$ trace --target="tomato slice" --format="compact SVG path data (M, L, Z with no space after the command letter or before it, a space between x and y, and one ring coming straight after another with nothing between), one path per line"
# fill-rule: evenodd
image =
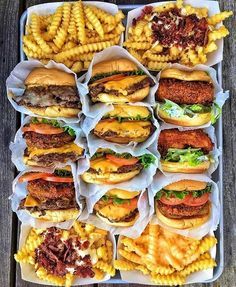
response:
M43 178L43 177L51 175L47 173L33 172L29 172L31 173L26 173L20 177L18 181L21 183L30 181Z
M32 131L41 134L59 134L64 132L65 131L61 128L55 127L49 124L45 124L41 123L37 124L33 124L31 123L30 125L22 128L23 133Z
M98 83L104 83L110 81L117 81L122 79L126 77L125 75L121 74L117 74L115 75L114 75L100 79L96 81L96 85Z
M162 196L160 199L161 202L168 205L178 205L183 204L184 200L185 199L180 199L176 197L172 196L174 197L170 197Z
M73 178L71 177L62 177L54 176L53 174L49 174L49 175L43 177L44 180L54 182L62 182L69 183L73 182Z
M138 197L133 198L128 200L125 200L124 203L119 204L118 206L132 210L133 209L137 207L138 199Z
M115 155L108 154L107 153L106 158L115 163L118 165L124 166L127 165L131 165L136 164L139 160L138 158L134 157L128 159L115 156Z
M184 198L184 202L182 202L186 205L191 206L199 206L205 204L209 199L210 194L208 193L204 193L202 196L198 197L194 197L190 194L188 195Z

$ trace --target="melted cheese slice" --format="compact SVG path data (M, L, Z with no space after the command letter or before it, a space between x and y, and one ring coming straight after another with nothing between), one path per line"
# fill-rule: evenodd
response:
M91 161L90 163L90 167L96 170L98 170L102 172L103 173L107 173L116 172L118 168L120 165L117 164L113 162L108 159L102 157Z
M84 149L78 146L74 143L70 143L58 148L43 149L33 148L28 148L29 154L29 158L36 156L44 155L54 153L61 153L61 154L65 153L74 152L79 155L81 155Z
M107 205L99 210L99 213L104 216L110 218L108 219L113 219L113 220L121 218L129 214L130 210L127 209L127 208L119 206L119 207L112 205ZM135 206L134 210L136 208Z
M24 206L27 207L32 207L39 206L40 204L40 202L38 201L30 195L27 195L26 199L24 203Z

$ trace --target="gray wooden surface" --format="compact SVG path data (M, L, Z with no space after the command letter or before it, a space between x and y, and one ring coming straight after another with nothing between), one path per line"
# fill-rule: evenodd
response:
M19 35L19 19L22 12L28 7L39 3L54 2L47 0L0 0L0 81L1 91L0 114L1 119L0 130L0 147L1 145L0 160L1 165L0 172L0 195L1 199L0 218L1 225L0 248L0 287L16 286L17 287L24 287L43 286L28 283L21 280L19 266L14 263L13 254L16 250L17 246L17 235L19 231L16 217L12 214L8 198L11 193L11 183L15 175L15 171L14 167L11 163L10 154L8 147L10 140L13 140L15 132L19 124L19 117L8 102L5 90L5 80L19 60L19 49L18 45ZM231 33L224 43L223 82L223 88L230 91L230 98L225 105L223 110L224 164L224 231L225 241L224 243L225 267L223 275L215 283L209 284L193 284L188 286L192 287L209 286L232 287L236 287L236 218L235 214L236 206L236 172L235 168L236 152L236 131L235 127L236 121L236 37L236 14L225 22ZM236 0L219 0L220 4L221 10L232 10L236 13ZM155 1L142 1L138 0L124 1L118 1L114 0L109 2L123 4L135 4L150 3ZM99 284L99 287L111 287L112 284ZM129 287L137 286L130 283ZM121 285L127 287L128 285Z

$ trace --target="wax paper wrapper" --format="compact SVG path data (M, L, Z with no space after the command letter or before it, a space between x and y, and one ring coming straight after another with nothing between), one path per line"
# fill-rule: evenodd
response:
M88 94L89 92L88 83L91 77L93 65L103 61L113 60L116 59L125 58L135 63L138 67L141 70L153 80L155 84L154 86L150 88L150 94L141 102L151 105L155 105L155 93L157 89L157 81L139 61L128 53L124 48L117 46L113 46L108 48L107 48L101 52L96 53L90 65L87 73L83 76L78 79L81 84L80 91L81 95L81 99L83 106L83 112L86 116L93 117L97 117L106 106L106 104L102 103L92 104L90 97Z
M223 92L222 88L219 84L217 80L217 76L216 71L214 68L209 67L205 65L197 65L191 68L183 65L177 64L169 64L160 72L158 73L157 77L157 81L159 82L162 71L166 69L171 68L176 68L180 70L188 71L192 71L199 70L207 72L210 77L211 77L214 88L214 98L213 109L217 114L218 109L220 109L221 110L225 102L229 97L229 91ZM173 113L175 117L179 114L181 113L177 106L175 110L173 106ZM209 121L209 122L203 125L194 127L195 128L203 128L207 127L211 125L211 121ZM157 114L158 114L159 106L159 102L156 107L156 111L155 112L159 119L164 122L164 120L160 118ZM175 127L182 127L177 125L172 124L174 128ZM220 116L220 112L218 112L219 114L218 115ZM180 106L176 104L176 105L180 107Z
M208 9L208 15L211 16L220 12L219 4L218 1L197 0L185 0L183 4L189 4L196 8L205 7ZM221 39L216 41L217 49L217 50L208 54L207 55L207 60L206 65L208 66L212 66L222 61L223 57L223 39ZM132 25L132 20L135 18L139 17L142 11L142 10L145 6L142 6L130 11L127 16L126 35L125 39L128 39L128 30ZM156 7L162 5L162 4L171 3L168 1L164 2L160 2L148 3L146 6L152 6Z
M33 265L26 263L20 263L22 279L29 282L40 284L45 286L48 285L52 285L52 283L47 282L49 281L40 280L37 276ZM76 278L73 283L72 286L79 286L84 285L93 284L106 281L110 279L110 275L106 274L102 280L98 280L91 278ZM19 248L20 250L23 246L30 231L31 227L30 225L22 224L21 229L19 241ZM111 242L112 242L113 246L113 260L115 259L116 249L116 244L115 237L109 233L108 237Z
M23 138L23 134L21 128L26 124L30 122L30 118L29 116L24 119L24 120L20 128L17 132L15 136L14 142L10 142L10 149L12 153L12 157L11 158L16 167L19 171L22 171L30 167L26 165L25 165L23 161L24 152L27 147L25 139ZM84 149L84 151L80 158L84 157L84 155L86 151L86 147L85 138L83 137L83 133L81 129L78 124L67 124L61 121L58 121L62 127L67 126L71 127L75 131L76 135L74 142L76 144L82 148ZM58 163L56 167L60 167L60 163ZM61 164L62 167L66 164ZM68 164L72 162L70 162L65 163Z
M24 114L32 116L38 116L25 107L19 105L13 100L13 96L18 97L22 96L26 88L24 82L30 72L36 68L42 68L44 67L49 69L53 68L61 70L65 72L73 74L75 78L76 84L77 82L77 75L68 68L63 64L58 64L53 61L49 61L47 65L43 65L40 61L34 60L27 61L23 61L17 64L6 81L7 91L7 96L14 109ZM79 123L82 111L78 113L78 117L72 118L57 117L57 119L65 121L67 123ZM79 87L77 84L78 91L79 91ZM45 116L45 118L51 118L46 116Z
M161 189L170 184L174 182L177 182L181 180L194 180L206 182L210 183L212 186L210 200L212 204L210 217L208 221L202 225L198 227L190 229L177 229L169 227L163 223L154 215L155 220L156 218L156 223L170 230L171 231L179 234L185 236L199 239L208 234L210 230L216 230L219 223L220 213L219 191L217 184L210 179L210 178L205 175L197 174L193 175L187 174L174 174L168 177L165 176L159 172L158 172L149 188L149 192L152 198L152 203L151 205L155 206L155 201L154 197Z
M139 106L146 106L150 111L152 115L152 119L151 120L155 129L154 131L148 139L142 143L131 142L128 144L121 144L109 142L100 138L93 134L93 130L97 124L107 112L114 110L114 105L109 105L105 106L101 113L95 118L86 117L81 124L81 127L87 139L88 149L91 156L95 153L97 149L101 147L105 148L109 148L113 150L118 153L126 152L131 153L134 155L138 155L142 154L144 149L148 148L157 138L159 130L159 124L153 115L153 111L151 107L141 103L140 102ZM138 106L136 103L134 106Z
M18 209L20 205L21 200L25 198L27 196L28 192L26 188L27 184L27 182L21 183L18 182L19 179L24 173L29 172L42 172L51 173L53 172L53 168L38 168L34 167L36 168L31 168L21 172L18 175L14 180L12 185L13 189L13 193L10 197L12 210L16 213L20 221L24 224L28 224L36 228L47 228L52 226L61 227L59 228L69 229L72 225L75 220L70 220L58 223L43 220L37 219L31 216L27 211L22 209ZM76 178L76 166L75 164L71 164L71 168L73 176L75 189L75 195L77 203L79 206L79 216L82 211L83 207L82 202L78 199L80 199L78 191L78 186Z
M129 283L150 285L161 286L161 284L157 285L151 281L151 279L149 275L144 275L139 271L120 271L121 279ZM213 278L213 268L208 269L196 272L193 273L188 276L187 276L185 284L196 283L204 282ZM213 259L215 259L216 255L216 244L214 247L210 249L210 254ZM120 243L121 236L119 236L117 244L117 251L120 246L121 246L121 241ZM122 259L121 255L117 252L117 259ZM214 235L213 231L209 231L209 235L214 236Z
M103 221L93 213L93 208L96 203L106 192L110 190L110 188L101 186L99 192L90 197L86 198L86 207L80 216L80 220L94 225L98 227L109 231L113 234L120 234L131 237L137 237L141 234L148 223L149 217L149 204L147 191L143 190L140 194L137 207L138 208L139 216L134 225L130 227L117 227L109 225ZM132 193L134 191L128 190Z
M149 154L154 156L156 161L147 168L143 168L140 173L130 180L117 184L92 184L84 182L81 177L82 174L89 169L90 165L89 158L88 156L84 159L79 160L78 165L77 171L77 175L79 183L79 193L87 198L101 191L101 189L103 190L107 190L111 189L116 188L127 190L142 190L147 188L151 183L156 172L156 170L158 166L158 158L149 151L147 150L142 150L144 151L138 155L140 155ZM135 155L131 152L129 153L133 156Z
M203 130L210 138L214 145L213 149L209 154L211 158L211 161L210 166L206 174L210 175L217 169L219 162L219 156L222 152L222 147L218 147L217 149L217 140L215 134L215 129L213 126L209 126L209 127L203 129ZM162 130L166 129L177 128L165 123L162 123L160 128L162 132ZM178 127L178 129L182 131L187 130L193 130L196 128ZM160 165L159 169L167 176L169 176L173 174L173 173L166 172L162 171L161 166L161 162ZM150 148L150 151L154 153L155 155L155 147L153 144ZM159 153L159 158L161 158L160 155Z

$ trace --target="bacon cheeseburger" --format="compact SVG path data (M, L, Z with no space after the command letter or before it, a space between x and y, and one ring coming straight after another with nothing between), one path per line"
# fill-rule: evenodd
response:
M175 182L166 186L162 189L156 194L155 199L156 214L159 220L168 226L173 228L180 229L184 229L193 228L201 225L205 223L209 219L211 211L211 203L209 199L211 191L211 185L205 182L198 181L192 180L180 180L182 181Z
M31 118L29 123L25 124L23 128L22 127L23 136L26 141L27 147L24 153L24 164L31 166L49 166L58 163L65 163L69 161L75 162L83 153L83 149L76 144L74 142L76 136L74 131L71 127L67 126L62 126L58 121L41 118Z
M20 97L15 97L14 99L17 103L19 105L23 106L32 112L36 114L41 116L52 117L64 117L66 118L77 117L77 116L81 109L81 105L79 96L75 80L74 75L65 72L57 69L35 68L28 76L25 81L26 88L24 94Z
M112 184L124 182L129 180L133 178L141 172L143 168L147 168L155 162L155 157L150 154L144 154L141 156L135 157L128 153L124 153L120 154L116 153L111 150L107 149L99 149L92 157L90 160L90 167L85 173L81 175L82 178L85 182L95 184Z
M41 172L28 172L21 176L18 182L21 183L27 182L27 186L26 186L28 193L27 197L21 201L19 209L23 209L27 211L32 216L36 218L48 221L56 222L60 222L72 219L76 219L79 214L79 207L75 199L75 190L74 183L70 167L69 169L66 167L62 169L56 169L53 174Z
M148 96L150 89L155 84L153 80L149 77L143 71L139 69L135 63L125 58L101 62L93 66L92 72L92 76L89 83L89 94L92 102L117 103L140 102Z
M162 70L160 77L159 86L156 95L157 102L160 102L158 113L159 117L163 119L165 122L182 126L196 126L203 125L212 120L214 95L214 86L210 77L207 72L198 70L192 71L185 71L173 68ZM219 108L215 103L214 105L219 109Z
M161 156L161 166L162 170L166 172L197 173L202 173L206 171L209 167L212 159L209 153L213 150L214 145L211 140L209 136L201 129L180 131L177 129L166 129L161 131L158 141L158 150Z
M138 219L139 215L137 204L140 195L140 191L134 192L118 189L112 189L103 196L99 200L94 207L94 212L100 219L104 221L108 224L113 226L122 227L126 227L134 225L135 221Z
M115 105L113 110L105 114L102 119L98 122L93 131L94 135L98 136L98 137L107 141L116 143L127 144L131 142L141 143L148 139L151 135L155 129L155 128L151 120L152 116L151 113L147 107L139 106L133 106L122 104L120 105Z

